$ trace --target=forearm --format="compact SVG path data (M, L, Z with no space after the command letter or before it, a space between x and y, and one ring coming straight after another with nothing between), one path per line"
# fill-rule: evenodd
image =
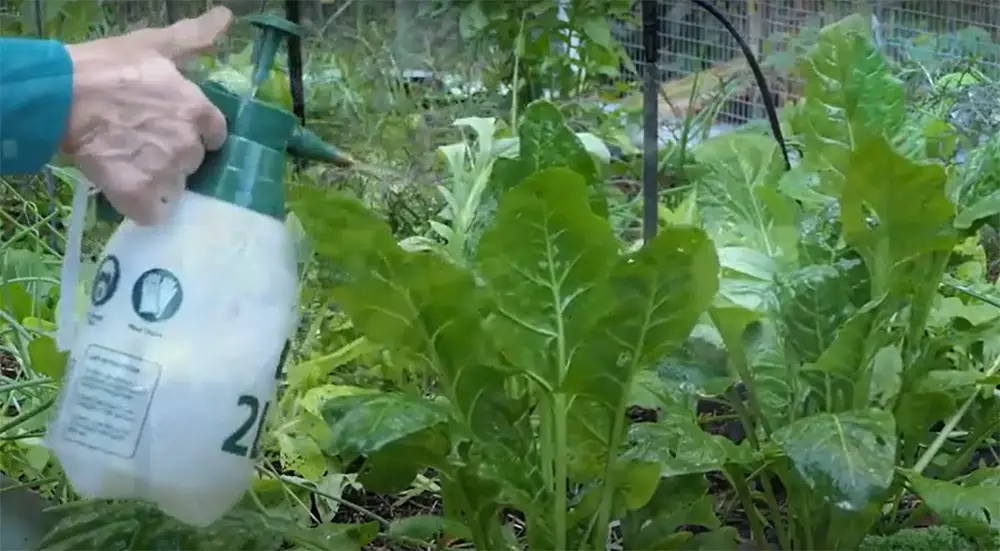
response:
M12 38L0 38L0 175L27 174L39 171L57 152L65 132L72 98L72 63L64 45L58 41Z

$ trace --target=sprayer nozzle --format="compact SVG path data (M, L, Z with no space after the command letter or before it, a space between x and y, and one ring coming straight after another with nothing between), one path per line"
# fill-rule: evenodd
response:
M251 81L252 86L250 97L255 97L257 89L268 80L278 47L283 40L291 36L302 36L306 33L302 27L283 18L266 14L255 14L245 17L247 21L261 29L261 34L258 39L255 49L254 69Z
M325 142L314 133L300 126L295 131L288 143L287 150L290 154L298 158L332 164L345 167L354 166L354 160L349 156L343 153L333 146Z

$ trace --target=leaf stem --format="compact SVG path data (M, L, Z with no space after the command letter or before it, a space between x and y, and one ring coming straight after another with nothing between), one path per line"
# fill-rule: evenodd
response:
M57 396L52 395L36 407L26 412L23 412L19 415L0 427L0 440L5 440L10 437L4 435L9 431L23 424L44 412L55 403Z
M764 529L759 513L754 502L746 479L743 475L743 471L737 467L733 466L722 469L724 473L729 479L730 483L736 491L745 511L750 528L754 539L757 544L762 547L766 546L767 541L765 535Z
M553 504L553 511L556 536L556 549L563 550L567 549L567 528L568 491L567 487L568 469L567 461L568 447L568 431L567 424L568 406L566 394L556 393L553 397L555 451L555 494Z
M526 12L522 12L519 27L519 31L516 40L512 81L512 94L510 122L511 132L516 136L518 129L518 108L520 81L520 62L523 55L525 44L524 32Z
M388 530L391 525L390 521L376 513L342 498L302 483L289 477L275 473L270 473L265 469L258 466L258 470L270 476L277 475L277 479L283 483L309 492L349 508L362 515L375 521L381 525L384 530ZM391 535L383 531L378 535L386 539L393 540L410 545L425 547L427 542L404 536Z
M791 543L789 534L784 528L781 518L781 513L777 503L776 495L770 480L767 476L759 476L763 487L766 501L773 514L770 521L779 537L780 543L783 549L791 549ZM740 419L748 439L757 450L762 447L756 436L755 429L752 422L753 418L760 419L763 423L764 417L762 411L757 408L755 417L740 398L734 388L729 390L731 404ZM754 396L752 387L748 387L748 398ZM749 400L752 408L755 402ZM762 545L764 540L759 540ZM747 384L745 379L744 384Z
M979 393L978 390L971 394L959 408L948 420L935 439L928 448L922 455L914 466L914 470L917 474L921 474L927 467L942 447L960 421L964 416L975 400ZM1000 356L998 356L986 371L985 376L992 376L1000 367Z
M921 456L914 466L914 472L921 474L928 466L944 444L944 443L966 413L976 397L977 393L973 393L948 420L935 439L928 448Z

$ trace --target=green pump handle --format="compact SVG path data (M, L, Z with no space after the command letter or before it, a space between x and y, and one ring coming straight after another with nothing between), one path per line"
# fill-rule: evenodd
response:
M345 166L354 164L351 158L300 125L294 114L277 105L257 100L255 91L269 77L276 53L282 41L293 35L302 36L306 33L301 26L274 14L255 14L243 18L261 30L256 40L253 73L249 93L237 95L218 82L209 80L198 84L206 96L225 116L228 127L228 138L220 150L208 153L201 167L187 179L187 187L191 191L222 200L280 220L284 220L284 189L283 180L287 156ZM122 218L111 206L103 194L97 194L97 212L100 219L119 222Z

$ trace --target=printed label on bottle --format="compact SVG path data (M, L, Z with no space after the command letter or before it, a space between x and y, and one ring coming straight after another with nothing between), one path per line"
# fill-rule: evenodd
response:
M63 438L94 449L125 458L133 457L146 419L151 399L159 379L161 367L157 364L98 345L90 345L86 350L84 359L75 367L79 372L64 405Z

